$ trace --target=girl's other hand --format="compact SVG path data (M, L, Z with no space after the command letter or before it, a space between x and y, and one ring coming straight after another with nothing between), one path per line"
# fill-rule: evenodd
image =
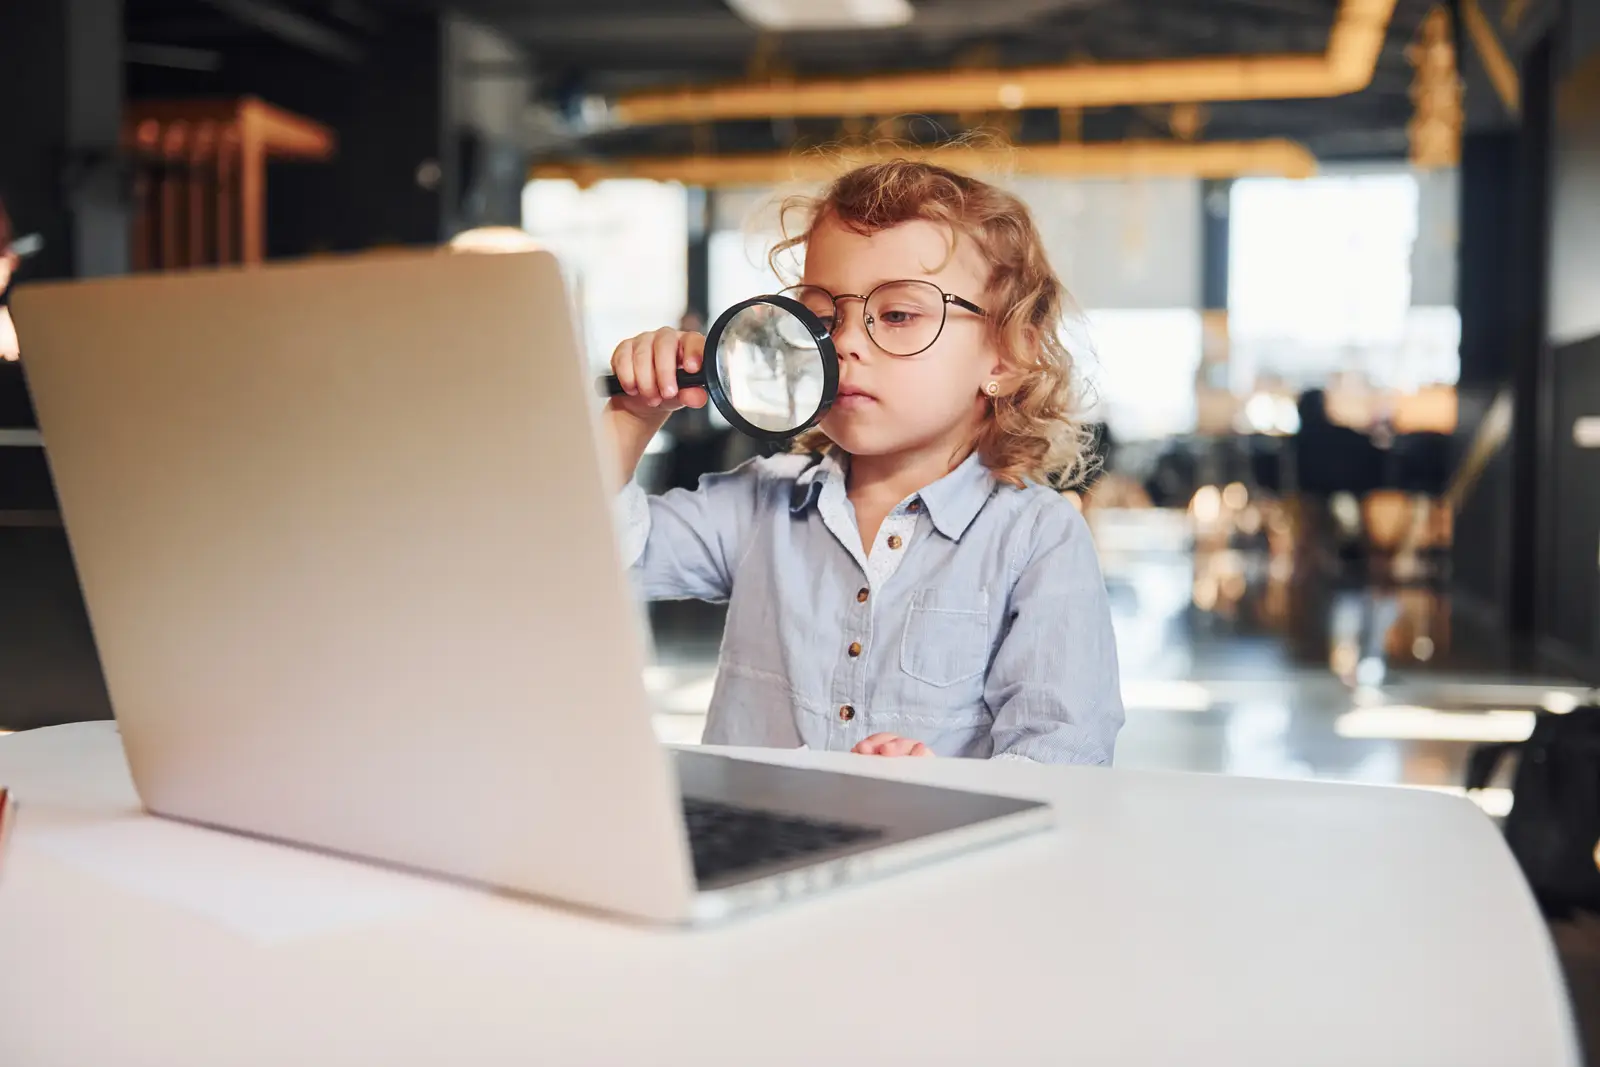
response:
M705 341L703 334L665 328L636 336L619 344L613 353L612 368L624 391L624 395L612 398L612 405L646 421L663 422L667 415L684 407L704 408L709 396L703 388L677 389L677 370L696 372L702 370Z
M918 757L933 757L932 751L922 742L888 733L878 733L868 737L852 749L855 754L895 757L913 756Z

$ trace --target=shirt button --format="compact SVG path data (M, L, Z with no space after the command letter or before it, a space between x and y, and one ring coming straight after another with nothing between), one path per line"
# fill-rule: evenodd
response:
M862 587L856 595L857 603L864 603L868 600L870 593L868 588Z
M892 550L897 550L901 548L903 544L902 538L898 535L891 535L887 540L888 547Z
M914 500L908 504L907 509L910 513L917 513L921 511L922 505L920 501Z
M844 722L849 722L853 720L855 716L855 709L850 705L843 705L839 711L839 719Z
M848 648L848 655L852 658L859 657L862 651L862 645L858 642L852 642Z

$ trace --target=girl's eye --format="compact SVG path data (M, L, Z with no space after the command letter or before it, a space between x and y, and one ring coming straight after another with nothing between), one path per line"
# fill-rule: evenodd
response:
M906 326L912 324L918 316L914 311L898 310L888 310L881 314L880 321L892 326Z

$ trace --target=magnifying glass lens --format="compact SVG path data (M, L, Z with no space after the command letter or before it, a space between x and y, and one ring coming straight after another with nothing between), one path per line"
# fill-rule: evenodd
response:
M727 320L719 338L715 363L727 404L743 419L760 430L775 434L794 432L812 421L822 403L826 380L824 352L808 326L782 307L771 304L753 304L740 310Z

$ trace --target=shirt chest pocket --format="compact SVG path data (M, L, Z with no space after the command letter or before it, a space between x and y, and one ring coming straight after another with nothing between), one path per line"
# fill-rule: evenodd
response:
M908 613L901 646L901 670L911 678L941 688L953 686L985 673L990 652L989 601L987 591L955 593L938 589L923 589L914 594Z

